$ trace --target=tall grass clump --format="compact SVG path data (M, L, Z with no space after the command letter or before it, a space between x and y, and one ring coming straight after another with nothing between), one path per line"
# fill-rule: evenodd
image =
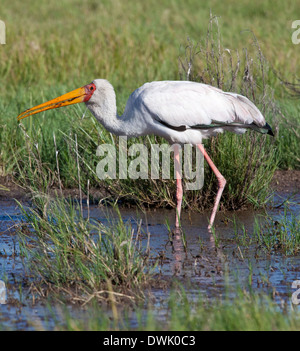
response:
M179 59L181 78L196 81L215 86L225 91L236 92L247 97L257 105L276 133L278 116L282 113L274 96L274 91L271 87L272 77L272 72L253 33L249 32L252 37L252 46L241 51L223 47L220 27L217 17L211 15L208 27L206 38L199 43L195 43L189 40L182 55ZM276 139L253 132L247 132L243 136L227 133L214 137L209 141L205 141L206 149L221 172L228 181L223 194L223 207L231 209L237 209L249 204L258 206L266 202L268 198L268 188L274 173L278 165L278 153L276 149ZM208 166L205 172L206 180L204 187L199 194L191 194L193 198L205 207L210 206L213 200L217 182Z
M141 249L139 240L140 230L135 231L130 224L122 221L120 213L116 210L115 219L108 219L108 225L84 217L78 204L60 198L50 199L46 196L38 201L45 204L42 208L38 206L26 209L20 204L24 220L19 230L20 246L21 253L25 259L25 269L33 279L34 285L45 289L50 288L66 292L80 300L84 301L93 297L101 299L112 293L118 296L128 296L139 297L143 295L141 287L151 275L151 269L148 263L148 253L145 249Z

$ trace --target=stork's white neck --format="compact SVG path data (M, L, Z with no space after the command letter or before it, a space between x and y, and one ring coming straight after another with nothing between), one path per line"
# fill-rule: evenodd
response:
M115 92L112 86L108 81L104 80L97 80L96 90L92 97L86 104L86 105L98 121L110 132L117 135L128 135L132 134L132 127L130 132L128 123L127 119L125 115L119 117L117 113L116 98Z
M122 121L117 114L116 106L115 102L105 103L104 101L104 103L100 105L96 104L88 104L87 102L87 106L92 113L95 117L105 128L105 129L114 134L119 135L122 131Z

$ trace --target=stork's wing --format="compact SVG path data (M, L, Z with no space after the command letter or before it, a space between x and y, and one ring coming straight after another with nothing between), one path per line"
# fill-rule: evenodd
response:
M194 82L172 81L165 81L163 82L155 82L144 85L140 95L140 101L153 118L163 124L179 130L184 130L187 128L197 128L201 129L214 128L225 126L239 127L252 125L258 127L264 127L266 124L264 117L258 109L250 100L243 96L237 94L224 92L221 90L211 86Z

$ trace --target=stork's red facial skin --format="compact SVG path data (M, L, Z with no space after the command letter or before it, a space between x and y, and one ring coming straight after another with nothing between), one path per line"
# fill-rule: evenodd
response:
M89 100L93 94L96 89L96 87L94 83L91 83L89 84L85 86L84 86L86 94L86 97L84 98L84 102L90 101Z
M56 98L49 101L36 106L27 110L23 112L17 117L18 121L31 115L33 115L47 110L61 107L82 102L88 102L96 89L94 82L83 87L74 90L68 93Z

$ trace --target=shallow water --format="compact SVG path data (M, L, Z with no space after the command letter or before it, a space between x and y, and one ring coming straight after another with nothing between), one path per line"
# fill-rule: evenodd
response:
M300 256L286 257L280 254L267 255L257 251L255 245L247 248L240 247L235 243L233 225L230 220L234 217L240 222L251 232L255 218L260 212L247 211L219 213L216 222L216 235L218 239L217 250L211 234L207 230L209 212L204 214L183 212L181 221L186 241L186 248L184 248L181 235L170 235L167 223L172 227L174 220L174 210L162 210L148 211L144 213L134 210L121 210L122 218L126 221L130 221L133 227L137 227L141 220L142 236L142 243L146 248L149 232L150 236L151 257L154 262L159 257L159 263L156 269L159 281L166 283L166 288L154 287L151 292L154 304L159 310L160 315L164 316L164 305L169 295L170 283L177 280L187 288L187 295L191 298L198 298L199 292L210 298L224 294L226 279L233 286L242 286L251 284L254 290L267 292L275 296L278 302L282 300L289 301L293 291L291 287L293 281L300 280ZM41 329L52 329L56 326L53 315L43 303L32 303L32 296L27 293L25 288L26 279L22 261L19 254L19 247L17 237L15 232L16 226L22 219L22 214L13 199L0 199L0 280L6 281L7 295L8 299L5 304L0 304L0 328L22 330ZM273 208L267 212L275 219L280 219L283 209L275 207L282 203L290 194L276 194L273 201ZM96 206L89 206L89 217L107 224L106 211ZM294 214L298 214L300 209L300 194L293 195L293 203L290 207ZM71 312L80 315L80 310L68 305ZM87 206L84 211L87 215ZM131 325L135 325L134 319ZM60 319L59 314L55 317Z

